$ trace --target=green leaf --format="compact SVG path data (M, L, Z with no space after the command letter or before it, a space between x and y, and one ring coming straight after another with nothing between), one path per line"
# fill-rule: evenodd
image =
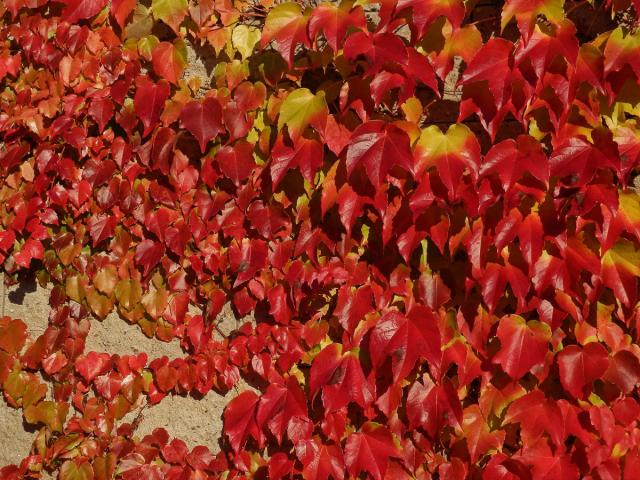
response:
M147 35L139 40L137 44L138 53L148 60L152 58L153 51L160 42L158 38L154 35Z
M281 130L286 124L290 136L294 141L301 136L304 129L310 124L320 125L325 121L328 114L328 109L323 90L314 95L309 89L302 88L296 90L289 94L280 107L280 113L278 121L278 129Z

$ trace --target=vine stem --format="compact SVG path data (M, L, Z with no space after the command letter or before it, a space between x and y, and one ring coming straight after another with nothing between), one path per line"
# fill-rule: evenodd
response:
M579 8L589 3L588 0L583 0L574 4L570 9L566 11L566 15L568 15L572 13Z
M499 16L492 16L494 17L489 17L475 21L470 23L470 25L476 25L488 22L493 21L499 20Z

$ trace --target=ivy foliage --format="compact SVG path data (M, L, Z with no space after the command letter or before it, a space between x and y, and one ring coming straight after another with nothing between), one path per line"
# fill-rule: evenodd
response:
M0 469L2 479L40 478L48 471L62 480L248 478L499 479L634 479L640 470L640 350L638 342L640 255L640 32L635 14L638 0L596 3L555 0L511 0L495 5L472 0L346 0L330 3L212 0L6 0L0 4L0 262L8 284L32 275L51 288L48 328L36 338L20 319L0 318L0 382L4 400L38 430L29 455L19 464ZM142 438L136 433L141 408L175 394L196 396L233 389L242 378L255 388L235 394L225 409L220 451L188 446L161 428ZM113 311L159 341L179 340L185 357L174 359L84 351L89 327ZM218 333L219 312L230 301L238 318L253 317L227 336Z

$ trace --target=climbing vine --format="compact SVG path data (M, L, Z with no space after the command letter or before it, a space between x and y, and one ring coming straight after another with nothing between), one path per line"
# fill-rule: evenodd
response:
M29 455L19 464L0 469L2 479L41 478L46 471L63 480L249 478L592 479L635 479L640 468L640 348L638 342L640 255L640 36L635 1L508 0L504 3L479 0L344 0L332 3L211 0L3 0L0 9L0 259L7 284L31 277L52 288L47 329L35 338L20 319L0 318L0 379L4 400L38 430ZM136 435L137 411L170 395L201 395L232 390L242 378L254 388L234 394L223 412L224 428L217 453L201 446L191 449L161 428L142 438ZM90 326L113 312L159 341L179 340L185 357L174 359L85 351ZM228 301L242 324L227 337L217 333L218 314Z

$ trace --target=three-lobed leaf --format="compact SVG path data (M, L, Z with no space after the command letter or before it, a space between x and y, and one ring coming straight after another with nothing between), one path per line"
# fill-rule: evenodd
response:
M299 4L292 2L286 2L278 5L270 10L266 18L260 42L262 49L272 40L275 44L275 48L287 62L290 69L293 65L293 59L295 50L298 44L309 45L307 30L308 16L302 12Z
M414 169L414 161L410 146L409 136L401 129L391 124L386 124L381 121L372 121L359 126L353 133L347 149L346 158L346 168L349 175L359 166L363 168L372 185L377 188L385 181L386 176L393 168L397 166L413 174Z
M324 92L320 91L316 94L312 93L308 88L299 88L289 93L280 106L278 121L278 129L282 130L286 125L290 138L295 141L301 137L306 127L310 125L317 129L325 123L328 113L328 109Z

